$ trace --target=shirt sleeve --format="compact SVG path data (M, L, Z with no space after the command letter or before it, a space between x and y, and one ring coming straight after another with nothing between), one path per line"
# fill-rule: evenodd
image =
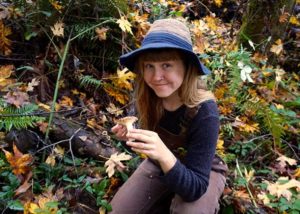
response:
M213 101L209 101L202 104L197 114L192 121L187 134L187 152L184 160L184 164L178 160L170 171L161 177L163 181L172 191L181 196L184 201L190 202L199 199L207 190L212 161L214 157L216 148L216 143L218 138L219 126L220 124L218 111L216 103Z

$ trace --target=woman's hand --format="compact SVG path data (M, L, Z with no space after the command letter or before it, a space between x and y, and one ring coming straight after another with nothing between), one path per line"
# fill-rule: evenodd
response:
M131 129L126 135L127 138L135 139L134 143L131 141L127 141L126 144L131 147L132 150L138 153L141 153L154 160L158 161L162 169L165 173L169 171L175 164L177 159L174 155L167 147L160 138L157 133L152 131L139 129Z
M127 130L125 126L118 124L114 126L111 129L111 130L116 136L118 140L122 141L126 141L128 140L127 136L126 138Z

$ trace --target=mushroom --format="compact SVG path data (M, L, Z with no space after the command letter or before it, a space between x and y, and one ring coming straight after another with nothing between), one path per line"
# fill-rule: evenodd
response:
M138 119L137 117L133 116L127 116L116 120L116 123L120 125L122 125L126 127L127 132L131 130L132 128L133 130L133 123L137 121ZM130 138L127 140L131 141L135 140Z

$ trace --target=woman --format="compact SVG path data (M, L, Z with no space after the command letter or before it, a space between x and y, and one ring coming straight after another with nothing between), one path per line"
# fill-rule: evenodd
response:
M218 200L222 193L225 185L225 178L226 166L221 160L215 156L215 151L219 128L219 116L213 94L205 89L200 83L199 75L209 74L209 70L200 62L197 56L193 51L190 33L186 25L175 19L162 19L154 22L144 39L140 48L120 57L120 63L138 74L137 85L135 94L137 111L141 129L134 129L127 132L125 128L119 125L114 126L112 130L120 140L125 140L127 145L135 152L145 154L148 158L144 160L132 175L119 190L111 201L112 213L132 214L139 213L186 213L190 214L197 213L216 213L219 208ZM136 141L126 141L130 138Z

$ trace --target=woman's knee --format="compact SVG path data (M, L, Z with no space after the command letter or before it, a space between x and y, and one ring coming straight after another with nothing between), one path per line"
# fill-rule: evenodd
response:
M175 214L179 213L182 214L203 214L213 214L218 212L219 210L219 199L221 196L223 192L225 185L225 178L222 174L218 173L212 171L210 175L209 185L205 194L203 195L197 200L193 202L185 202L180 196L176 195L175 196L172 201L170 209L170 213Z

